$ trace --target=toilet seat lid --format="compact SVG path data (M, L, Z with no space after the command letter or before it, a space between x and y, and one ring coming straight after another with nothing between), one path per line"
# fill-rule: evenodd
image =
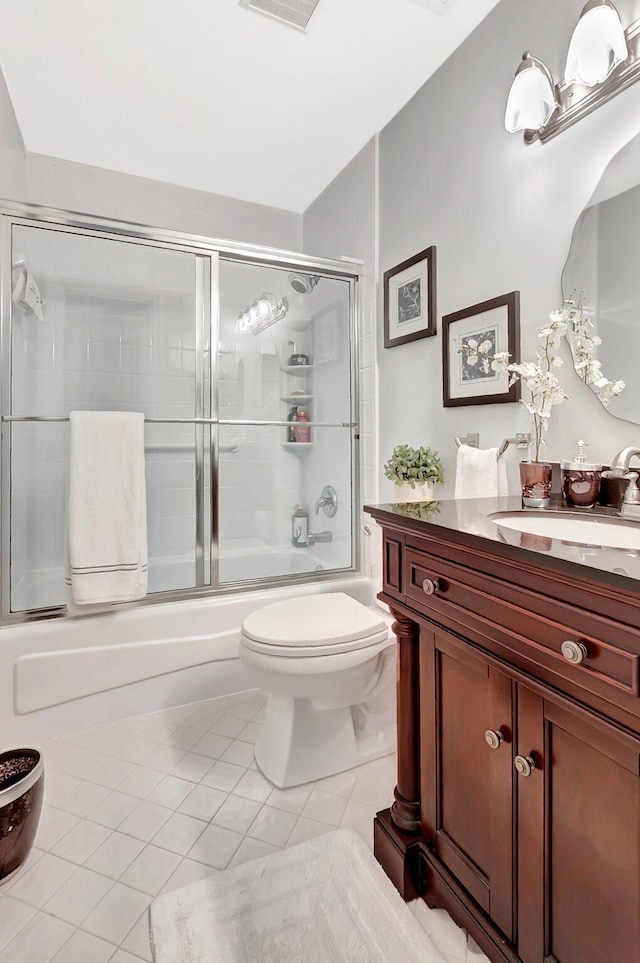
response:
M243 622L242 631L247 638L263 644L291 648L318 648L359 641L365 644L373 644L388 637L386 622L374 612L344 593L325 593L308 596L302 596L270 604L250 614Z

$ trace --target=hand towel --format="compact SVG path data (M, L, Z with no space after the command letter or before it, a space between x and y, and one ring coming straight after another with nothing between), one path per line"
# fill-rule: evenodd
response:
M455 499L496 497L508 494L506 468L502 458L498 458L498 448L480 449L465 445L458 447L457 458L455 493Z
M147 523L144 454L144 417L142 413L75 411L70 413L71 438L68 502L68 582L72 601L77 605L92 605L135 600L146 596L148 575Z

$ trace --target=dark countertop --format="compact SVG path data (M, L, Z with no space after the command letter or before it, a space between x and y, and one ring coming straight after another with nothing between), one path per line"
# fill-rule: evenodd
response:
M523 512L520 496L499 498L455 499L430 502L401 503L365 506L364 510L375 518L382 525L403 525L418 533L423 532L433 537L439 534L451 541L458 541L468 544L478 539L490 542L497 553L512 557L519 557L530 563L571 572L578 578L594 579L634 593L640 592L640 522L627 523L637 526L637 548L602 547L598 542L598 533L594 524L594 542L577 542L522 532L502 526L487 516L499 512ZM604 517L619 525L617 510L600 506L590 509L569 508L560 496L552 498L549 509L527 510L529 514L540 515L553 511L571 515L590 524Z

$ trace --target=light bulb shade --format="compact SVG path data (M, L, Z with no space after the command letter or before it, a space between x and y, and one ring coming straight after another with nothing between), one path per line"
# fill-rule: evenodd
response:
M255 303L248 309L248 325L250 329L254 329L257 325L259 320L257 307Z
M248 328L248 316L246 311L239 315L238 319L236 323L236 330L241 333L247 332Z
M259 319L262 322L271 317L273 309L271 303L267 299L263 297L256 302L256 307Z
M603 83L617 66L628 59L629 54L624 31L618 12L608 0L593 0L585 6L570 41L565 70L565 80L567 84L577 83L590 87Z
M537 130L546 125L558 106L551 76L545 65L536 58L526 53L517 71L508 98L505 117L505 128L510 132Z

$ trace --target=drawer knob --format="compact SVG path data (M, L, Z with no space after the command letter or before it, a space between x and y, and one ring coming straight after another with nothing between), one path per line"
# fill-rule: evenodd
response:
M440 587L440 583L438 579L430 579L428 578L423 581L422 586L424 593L428 595L434 595L439 591Z
M534 769L536 768L535 760L530 756L526 756L517 755L514 760L514 766L519 774L524 777L529 777Z
M585 645L571 640L565 640L561 646L561 651L564 658L570 663L578 665L582 663L586 658L588 653Z
M504 740L504 736L501 730L494 730L488 729L485 733L485 739L488 745L492 749L498 749Z

